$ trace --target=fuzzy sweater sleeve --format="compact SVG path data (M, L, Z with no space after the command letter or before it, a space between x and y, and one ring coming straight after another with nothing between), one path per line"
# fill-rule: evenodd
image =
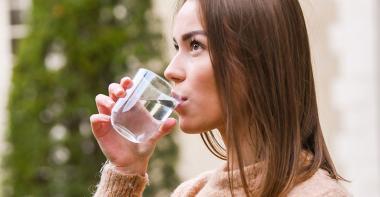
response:
M123 174L115 170L111 164L105 164L102 170L100 183L97 186L97 190L93 197L119 197L126 196L130 197L131 196L135 197L142 196L142 194L148 181L147 174L145 177L138 175L129 175Z

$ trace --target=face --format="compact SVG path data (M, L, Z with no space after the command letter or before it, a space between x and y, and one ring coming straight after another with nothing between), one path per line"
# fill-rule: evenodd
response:
M181 101L176 110L179 116L179 126L184 132L191 133L199 133L213 129L222 127L223 122L222 118L220 101L218 97L214 75L208 50L206 33L202 27L196 0L188 0L179 11L175 18L173 30L173 40L176 53L171 62L165 71L165 77L174 84L173 92L173 96Z

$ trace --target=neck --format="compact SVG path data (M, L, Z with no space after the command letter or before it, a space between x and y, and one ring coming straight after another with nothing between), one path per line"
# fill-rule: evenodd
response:
M233 140L228 138L226 134L226 130L223 128L218 128L219 131L222 137L223 141L226 146L229 161L232 166L232 170L237 169L239 169L239 162L237 156L237 151L239 151L241 156L242 164L243 162L243 167L246 166L252 165L258 161L254 158L254 154L253 152L254 146L251 142L251 141L248 136L244 137L240 137L242 138L233 146L228 143L228 140Z

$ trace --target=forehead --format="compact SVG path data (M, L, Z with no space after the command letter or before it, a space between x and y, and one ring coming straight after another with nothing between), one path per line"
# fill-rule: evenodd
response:
M185 3L178 12L174 19L173 32L173 36L176 38L188 32L198 30L203 30L203 28L201 24L198 6L196 0L187 0Z

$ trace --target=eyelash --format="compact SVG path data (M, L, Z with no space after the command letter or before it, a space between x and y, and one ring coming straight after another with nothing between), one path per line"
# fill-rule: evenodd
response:
M195 45L199 45L197 46L201 48L204 49L204 45L200 42L197 40L193 38L190 42L190 48L193 52L193 46ZM177 43L174 43L174 47L176 51L177 50L178 52L179 47Z
M177 43L174 43L174 47L177 52L179 48L179 47Z
M190 48L193 52L194 51L198 49L194 49L194 45L196 45L201 48L204 48L202 44L203 43L201 43L197 40L196 39L192 39L190 42Z

